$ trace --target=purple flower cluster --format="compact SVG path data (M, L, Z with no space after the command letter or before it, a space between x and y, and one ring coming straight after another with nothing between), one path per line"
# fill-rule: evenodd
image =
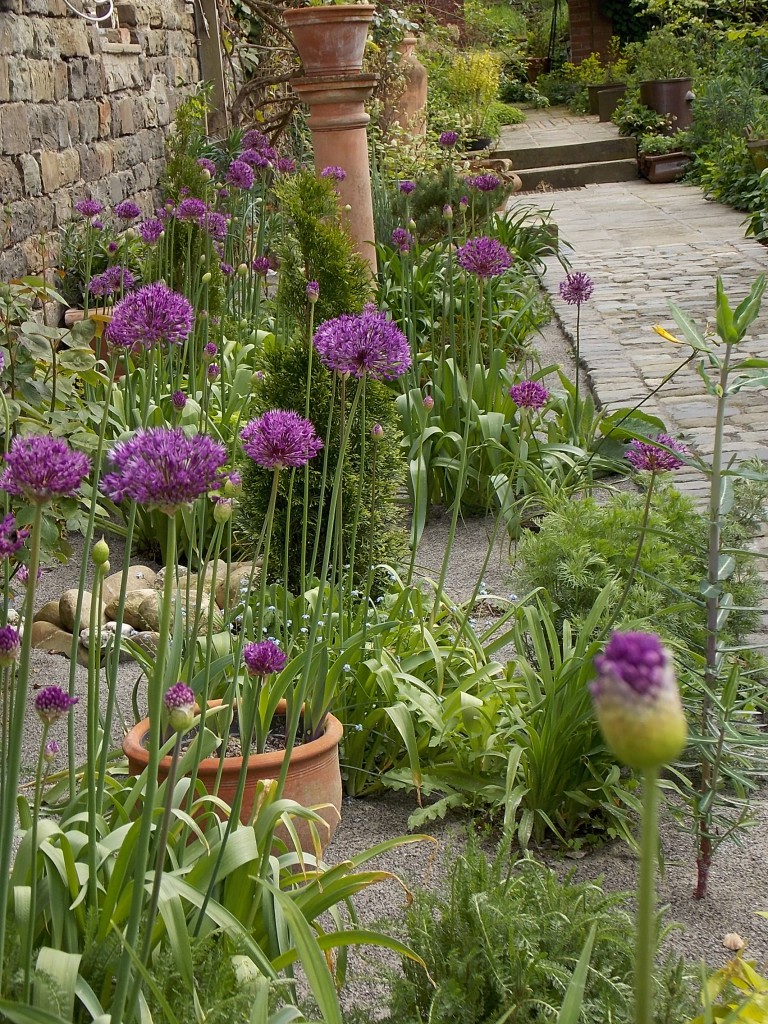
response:
M49 726L66 714L79 701L79 697L70 697L67 692L57 686L53 685L40 689L35 698L35 708L42 721Z
M117 218L121 220L128 221L134 220L141 215L141 210L135 202L127 200L116 205L114 212Z
M228 227L228 222L226 216L221 213L210 210L206 212L203 222L203 226L212 239L222 240L226 238Z
M509 393L518 408L538 410L544 406L549 396L548 390L540 381L528 379L512 385Z
M318 301L320 292L319 283L315 280L307 282L306 291L307 300L311 303L315 303Z
M270 268L270 261L268 257L264 255L254 258L252 265L253 270L259 275L265 278Z
M116 443L109 456L112 471L104 476L101 489L114 501L132 500L145 507L156 508L168 515L173 515L180 508L193 502L203 494L222 485L226 478L222 472L227 456L225 447L204 434L188 436L181 428L158 427L139 431L129 440Z
M187 396L183 391L177 390L172 393L171 399L173 407L178 410L183 410L187 402Z
M497 240L486 236L479 236L468 240L457 252L457 261L463 269L481 278L487 279L504 273L512 264L512 256L506 247Z
M661 433L652 441L642 441L634 438L624 455L637 471L659 472L673 471L683 466L683 461L675 453L688 454L688 447L665 433ZM665 452L664 448L672 450Z
M399 182L399 190L401 194L408 195L412 194L416 187L416 185L413 181L409 180L404 180Z
M25 528L18 528L14 515L8 512L0 522L0 558L9 558L20 550L29 535L29 530Z
M607 675L621 681L637 696L651 696L664 685L664 671L668 658L657 635L638 632L614 632L602 654L597 656L594 661L598 674L597 678L591 685L591 691L597 697L605 686Z
M296 163L293 159L284 157L279 157L276 165L278 172L285 174L293 173L296 169Z
M181 681L167 689L163 697L163 703L168 714L170 727L178 732L185 732L191 727L196 703L194 691Z
M226 176L226 182L233 187L244 191L248 191L253 187L254 181L254 173L249 164L239 159L234 159L230 164Z
M135 276L129 269L118 265L109 267L101 274L93 276L87 285L89 293L96 296L108 296L120 291L126 292L131 290L135 284Z
M199 198L190 197L182 200L175 209L174 215L177 220L183 222L189 222L201 224L207 213L207 207L205 202Z
M0 628L0 667L7 667L13 664L18 660L20 652L20 636L17 630L13 626L5 625Z
M456 144L458 140L458 136L457 132L449 130L441 133L438 140L438 144L441 148L448 149L453 148Z
M280 672L286 664L287 659L286 655L274 641L267 640L265 641L246 644L243 649L243 660L249 675L263 677Z
M102 203L97 200L85 198L75 203L75 210L84 217L95 217L103 211L104 207Z
M42 504L56 498L74 496L90 469L90 461L84 454L72 450L63 439L46 436L16 436L5 458L4 469L0 478L0 489L36 504Z
M580 305L587 302L591 296L594 289L594 284L591 278L586 273L578 272L568 274L564 280L559 284L559 292L561 297L566 303L571 304Z
M468 186L484 193L489 193L498 189L501 184L501 180L493 174L487 173L467 177L465 181Z
M359 379L366 375L376 379L396 379L411 366L410 346L406 337L396 324L389 320L383 311L378 311L371 305L367 305L361 314L344 314L321 324L315 333L314 344L325 367L343 374L348 372Z
M346 171L338 165L330 165L323 168L320 173L320 178L330 179L337 182L343 182L346 178Z
M259 151L255 149L246 149L238 157L239 160L248 164L253 168L257 170L264 170L270 168L272 165L268 155L264 152Z
M158 241L164 230L164 224L159 218L151 218L139 224L138 231L143 242L148 245L154 244Z
M111 321L105 333L108 342L114 346L130 349L140 345L148 349L161 342L168 344L183 344L192 329L194 314L192 305L184 296L171 290L161 282L154 282L126 295L114 308Z
M250 129L243 135L242 144L244 149L249 149L262 150L270 146L270 142L268 136L258 129Z
M313 424L293 411L271 410L245 425L240 435L245 453L258 465L266 469L281 469L287 467L301 467L317 454L323 446L322 441L317 436Z
M393 230L391 237L392 244L402 253L406 253L410 251L413 243L413 236L404 227L398 227Z
M217 171L215 163L207 157L202 157L197 159L197 164L201 169L206 171L213 177L215 176Z

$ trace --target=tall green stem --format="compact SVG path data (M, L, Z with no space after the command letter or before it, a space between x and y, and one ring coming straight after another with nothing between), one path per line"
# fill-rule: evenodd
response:
M23 1001L29 1004L31 985L32 957L35 931L37 884L37 845L38 827L44 770L44 755L50 725L46 722L43 726L43 731L38 754L38 759L36 768L34 802L31 830L31 871L29 893L29 918L28 925L24 939L24 949L22 955L22 960L24 972Z
M650 768L645 771L643 785L643 808L636 932L635 1024L653 1024L653 976L655 949L655 875L658 844L658 768Z

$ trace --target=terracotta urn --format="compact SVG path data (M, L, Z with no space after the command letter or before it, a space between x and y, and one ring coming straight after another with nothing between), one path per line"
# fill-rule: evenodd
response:
M282 796L306 807L315 807L323 822L315 823L322 850L328 845L340 820L342 788L338 749L343 733L343 726L332 714L327 715L324 734L317 739L294 747ZM284 761L284 750L251 755L248 762L246 784L240 816L242 822L247 823L252 812L255 788L258 781L278 778ZM140 775L147 766L149 758L146 746L149 730L149 719L144 719L135 725L124 738L122 746L132 775ZM217 795L228 804L234 799L243 757L225 757ZM213 793L221 758L211 757L199 762L197 775L208 793ZM297 817L293 822L305 852L314 853L309 823ZM166 780L171 764L171 756L161 759L158 773L160 782ZM278 704L276 717L285 717L285 700ZM287 834L278 830L278 834L290 844ZM210 708L219 706L221 701L209 701Z
M428 93L428 72L416 55L415 50L418 40L416 36L405 36L398 46L405 79L405 89L395 102L390 119L398 122L402 128L407 128L415 135L425 136L426 132L426 113Z
M371 4L339 4L337 5L289 8L283 9L283 16L293 38L306 75L316 75L361 71L363 56L369 26L376 8Z

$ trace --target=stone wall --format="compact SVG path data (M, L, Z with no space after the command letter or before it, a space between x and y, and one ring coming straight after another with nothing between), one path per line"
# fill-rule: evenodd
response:
M49 232L47 245L56 244L57 229L72 219L74 201L89 195L110 206L130 196L148 213L154 208L155 190L164 167L164 139L178 102L199 78L193 4L187 0L134 0L116 3L117 25L108 28L89 23L69 10L63 0L0 0L0 251L0 281L22 274L39 272L42 265L40 234ZM82 0L72 0L75 7L83 9Z

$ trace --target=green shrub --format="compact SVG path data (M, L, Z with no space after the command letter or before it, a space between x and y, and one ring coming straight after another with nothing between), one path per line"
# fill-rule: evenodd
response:
M356 545L356 577L364 579L369 561L397 565L405 549L405 535L399 524L401 515L394 498L403 481L405 468L399 446L400 434L392 392L384 384L371 380L366 383L366 458L362 473L362 499ZM262 381L255 388L250 414L255 417L270 409L292 409L304 415L309 350L307 341L299 338L285 345L274 342L264 348ZM286 535L288 531L288 586L294 588L299 581L303 514L303 472L297 473L293 488L290 526L287 522L288 491L291 483L291 473L282 473L273 530L268 573L270 578L281 577ZM247 460L243 464L243 488L237 529L249 547L259 535L269 503L272 474ZM342 484L342 503L345 510L343 532L345 549L348 553L354 525L353 514L361 484L360 446L361 432L359 416L351 431ZM332 396L332 376L314 355L312 366L310 417L320 437L325 440ZM315 536L320 500L323 453L309 463L309 503L307 508L309 547ZM371 537L371 502L373 445L370 439L371 426L379 422L386 432L376 447L376 530ZM334 427L328 450L329 476L333 472L339 451L338 416L334 414ZM329 483L325 491L322 521L327 523L331 496ZM352 388L347 388L347 409L350 405ZM323 531L319 551L322 557ZM338 392L335 405L338 413Z
M632 979L634 970L634 929L625 894L608 895L595 883L574 883L570 874L561 882L553 871L532 859L513 861L506 841L491 861L471 838L465 853L451 865L445 894L417 890L406 914L406 942L426 963L428 975L418 965L403 961L403 977L393 979L390 1022L400 1024L498 1024L526 1024L555 1019L583 947L594 925L596 934L579 1020L585 1024L632 1021L633 1017ZM693 1007L681 963L668 962L656 972L656 1021L668 1024L684 1020Z

